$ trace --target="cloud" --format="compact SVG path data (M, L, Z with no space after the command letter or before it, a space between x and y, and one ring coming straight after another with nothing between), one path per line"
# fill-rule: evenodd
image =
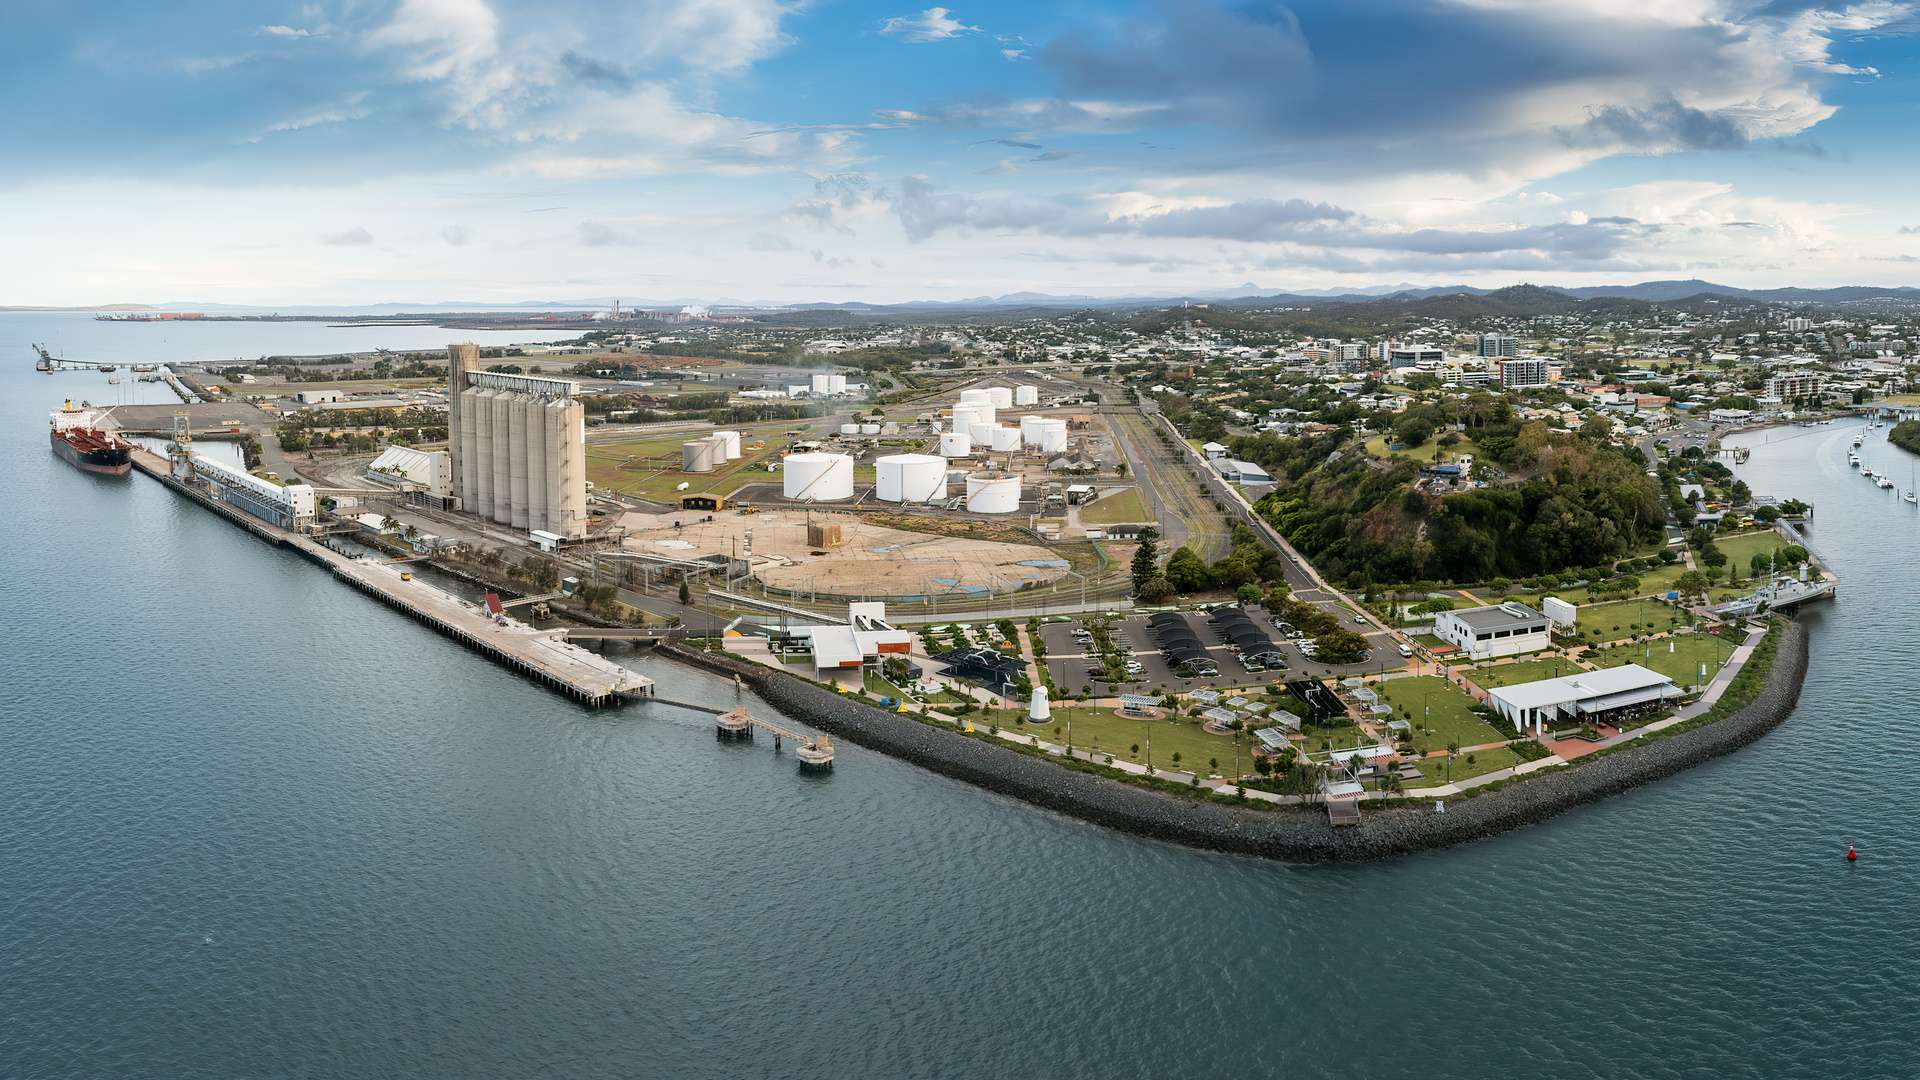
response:
M1906 225L1898 228L1897 233L1901 235L1920 235L1920 226Z
M605 89L624 90L633 86L633 77L613 64L569 50L560 55L560 64L575 81Z
M1027 60L1031 59L1025 50L1021 49L1003 49L999 51L1003 59L1011 62Z
M899 16L883 19L880 32L913 43L931 43L982 31L981 27L964 24L950 17L949 9L942 7L931 7L914 16Z
M1608 105L1591 110L1588 119L1578 127L1557 129L1567 145L1642 151L1691 150L1729 150L1745 146L1750 140L1738 122L1727 113L1710 113L1686 106L1670 98L1644 108Z
M1543 264L1602 261L1614 257L1630 244L1659 232L1658 228L1625 216L1603 216L1549 224L1454 228L1408 228L1372 220L1344 207L1301 199L1254 199L1210 205L1169 205L1141 196L1108 196L1104 205L1075 196L1049 199L986 198L942 190L923 178L906 177L886 196L908 240L917 243L949 230L992 233L1023 232L1068 238L1133 237L1166 240L1217 240L1237 243L1305 246L1332 252L1382 252L1467 262L1514 258Z
M439 233L440 238L448 245L458 247L468 245L472 239L471 231L465 227L456 225L449 225L441 229Z
M342 231L323 234L320 240L326 245L347 247L368 246L374 243L375 237L364 227L356 226Z
M637 235L628 230L616 227L597 220L587 220L579 223L576 229L577 240L584 246L597 248L608 247L637 247L642 241Z
M259 26L257 33L266 36L291 39L314 38L326 36L326 32L321 30L297 27L281 24Z
M345 123L364 119L371 113L363 105L371 93L363 90L348 95L337 103L291 116L267 126L248 141L257 142L269 135L298 131L320 126Z
M1032 54L1055 83L1053 96L1021 101L935 103L913 109L920 123L981 127L1014 126L1036 133L1180 128L1217 137L1206 159L1165 163L1193 174L1237 172L1272 177L1359 178L1422 198L1440 189L1474 198L1494 197L1614 154L1736 149L1800 134L1834 114L1821 89L1836 75L1873 75L1833 57L1835 38L1912 19L1914 5L1876 0L1831 11L1797 0L1758 3L1700 0L1650 6L1622 0L1453 0L1447 3L1352 4L1346 0L1304 0L1284 6L1271 0L1154 0L1135 18L1079 21ZM1457 67L1460 56L1499 57L1463 78Z

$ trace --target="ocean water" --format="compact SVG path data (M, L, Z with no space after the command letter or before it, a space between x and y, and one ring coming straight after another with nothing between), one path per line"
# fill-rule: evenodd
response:
M1299 867L1184 850L1073 822L849 746L830 779L809 778L767 746L718 745L705 719L653 705L593 714L503 671L140 478L83 475L47 453L44 415L65 394L110 400L102 374L37 375L26 343L46 340L74 357L139 360L435 344L465 332L286 325L103 326L65 315L0 318L0 865L0 1077L1180 1077L1899 1077L1919 1074L1916 789L1905 765L1915 746L1918 511L1846 474L1846 428L1765 434L1742 473L1756 489L1816 502L1815 538L1845 578L1839 601L1809 613L1814 665L1796 716L1753 747L1652 787L1486 842L1375 866ZM731 701L730 684L645 658L633 659L674 699ZM1868 460L1898 475L1912 465L1895 447L1870 442Z

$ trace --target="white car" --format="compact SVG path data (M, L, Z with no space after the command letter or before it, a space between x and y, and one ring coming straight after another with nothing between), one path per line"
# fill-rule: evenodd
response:
M1401 643L1397 647L1400 654L1404 658L1411 658L1414 654L1413 649L1405 643Z

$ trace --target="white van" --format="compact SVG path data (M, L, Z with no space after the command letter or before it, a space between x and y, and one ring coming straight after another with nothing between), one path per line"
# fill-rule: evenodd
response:
M1413 649L1405 643L1399 643L1397 647L1400 654L1403 658L1412 658L1414 654Z

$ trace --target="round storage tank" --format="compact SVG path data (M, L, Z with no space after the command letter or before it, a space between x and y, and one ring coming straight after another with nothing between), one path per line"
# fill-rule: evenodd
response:
M1068 442L1066 421L1057 419L1049 419L1044 421L1039 433L1039 449L1044 453L1057 453L1065 450Z
M946 461L943 457L915 454L882 456L876 460L876 497L882 501L904 503L921 503L937 501L946 497Z
M1012 408L1014 404L1012 389L1008 387L996 386L989 388L990 400L996 409Z
M999 514L1014 513L1019 509L1020 493L1020 480L1018 476L993 473L977 473L968 475L966 483L966 507L969 512L984 514Z
M783 460L783 496L789 499L805 501L833 501L849 499L853 496L853 460L849 455L828 453L798 453L787 455Z
M968 433L974 446L983 449L991 449L992 433L994 426L990 421L976 421L969 425Z
M1018 406L1030 406L1038 403L1038 387L1033 385L1021 385L1014 388L1013 405Z
M704 438L699 440L687 442L682 444L683 460L682 471L692 473L704 473L713 471L721 462L720 454L721 450L720 443L715 440Z
M839 433L844 436L850 436L857 435L860 430L860 425L853 423L846 423L839 426Z
M971 436L963 431L941 433L939 444L940 455L947 458L968 456L972 453Z
M996 426L990 430L990 449L995 452L1008 452L1018 450L1021 442L1020 432L1015 428Z
M984 406L977 403L962 403L955 406L952 411L951 424L951 430L964 433L969 433L974 423L983 422L981 412Z
M740 432L733 430L715 431L711 437L720 441L722 449L723 459L727 461L736 460L742 456Z
M1034 415L1026 415L1021 418L1019 426L1022 443L1029 446L1038 446L1040 442L1040 433L1046 422L1046 418Z
M974 388L962 391L959 400L962 404L976 403L981 404L991 404L993 399L990 389L984 388Z
M881 432L879 423L864 423L859 426L859 430L860 434L870 436L877 435Z

